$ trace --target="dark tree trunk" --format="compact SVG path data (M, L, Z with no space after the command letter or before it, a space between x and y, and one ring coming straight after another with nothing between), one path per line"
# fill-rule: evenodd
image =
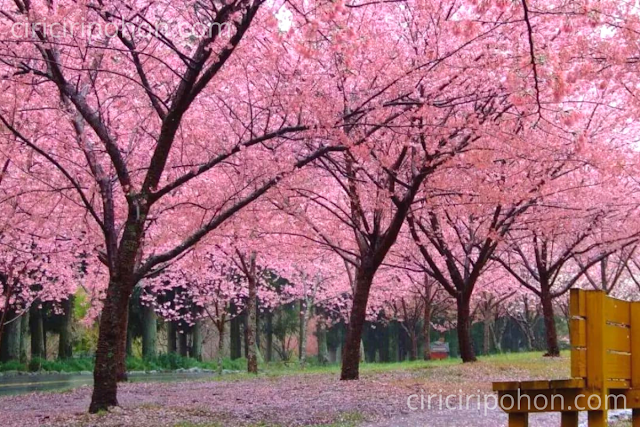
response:
M240 325L242 320L240 314L230 321L230 358L233 360L239 359L241 356L241 331Z
M266 315L266 362L272 362L273 350L273 314L270 310Z
M188 357L188 345L187 341L188 333L188 328L184 322L180 322L178 325L177 338L178 336L178 348L180 356L184 357Z
M30 317L31 353L31 358L45 358L44 333L42 311L33 305L30 310Z
M195 323L192 330L192 338L191 353L191 357L199 361L202 361L202 328L201 321L197 320Z
M423 352L423 360L427 361L431 360L431 309L430 304L426 301L424 308L423 334L424 345Z
M47 326L43 319L43 359L47 360L47 350L48 352L47 345Z
M243 326L243 337L244 356L247 360L249 356L248 352L249 350L248 341L248 336L249 330L248 323L249 315L248 310L245 310L244 315L242 320Z
M96 353L94 373L94 388L89 411L95 413L101 410L106 410L110 407L118 405L117 396L117 382L122 373L125 360L125 353L129 306L129 300L135 284L135 280L119 280L111 278L100 319L100 329Z
M10 310L5 317L9 323L5 323L3 331L2 338L0 342L0 362L6 362L14 360L17 361L20 357L20 343L21 323L21 319L14 319L17 314L14 310Z
M71 296L62 302L62 307L63 311L62 322L60 328L58 359L68 359L72 358L72 328L73 316L74 296Z
M491 349L491 321L489 320L485 317L484 321L483 322L483 353L484 355L488 355L490 353Z
M560 355L557 333L555 318L553 307L553 302L551 294L548 290L543 290L541 298L541 302L543 314L545 329L547 352L544 356L551 357L559 357Z
M349 323L343 353L341 375L341 380L357 380L359 376L360 346L370 290L375 270L370 268L368 272L363 268L359 268L356 273L354 299L349 319Z
M167 349L168 353L172 353L173 354L177 353L178 346L177 345L177 321L169 321L167 324Z
M217 368L218 374L222 374L223 368L224 346L225 326L225 322L224 318L219 320L216 326L218 330L219 337L218 338L217 361Z
M318 346L318 362L322 365L326 365L329 361L327 341L327 332L326 327L322 321L318 317L316 324L316 334Z
M389 348L390 344L390 334L389 325L380 325L379 327L381 328L380 337L379 350L380 362L386 363L390 362Z
M470 302L468 298L462 296L457 298L457 327L460 355L464 363L473 362L477 361L471 336L471 319Z
M28 360L27 347L27 341L29 338L29 311L26 311L21 317L20 325L21 329L20 334L20 362L25 364Z
M417 360L418 350L418 340L417 335L414 328L411 328L413 329L409 332L409 336L411 343L411 345L409 357L410 361L414 361Z
M142 305L142 354L144 359L154 359L157 355L157 317L153 307Z
M405 361L407 352L407 335L405 330L399 322L396 323L398 336L397 343L397 361L401 362Z

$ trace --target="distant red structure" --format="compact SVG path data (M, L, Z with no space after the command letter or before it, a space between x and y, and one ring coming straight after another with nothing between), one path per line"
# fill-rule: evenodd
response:
M431 360L437 360L448 359L450 352L449 343L441 341L431 343Z

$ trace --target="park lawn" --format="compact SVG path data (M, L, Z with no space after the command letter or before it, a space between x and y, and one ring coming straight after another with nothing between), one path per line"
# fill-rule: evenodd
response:
M569 358L567 354L555 359L543 358L541 353L522 353L480 357L478 363L462 364L457 360L421 361L381 364L362 364L361 369L361 381L338 381L340 365L308 366L302 370L297 364L263 364L261 372L256 376L243 372L178 383L128 383L120 386L120 400L122 407L108 413L86 415L88 392L86 387L62 393L36 393L28 395L0 398L0 412L5 413L6 420L18 420L21 426L42 425L41 414L47 413L47 425L63 426L113 426L122 425L182 427L193 426L209 426L282 427L286 426L341 427L353 427L383 419L394 419L406 412L407 397L417 393L433 394L470 395L491 393L491 381L564 378L569 375Z
M462 390L463 393L487 392L491 390L491 381L550 379L559 379L570 378L570 359L569 352L563 352L560 358L544 358L540 352L525 352L521 353L509 353L479 357L477 363L463 364L456 358L426 362L421 360L390 363L362 363L360 367L361 378L373 378L390 374L397 386L410 386L418 383L435 392L441 390L449 392ZM275 380L284 376L295 375L327 375L340 376L340 365L334 364L324 366L312 365L302 368L296 363L286 364L274 363L263 365L257 377ZM242 372L213 378L219 381L238 381L255 379L255 375ZM205 378L200 381L210 381Z

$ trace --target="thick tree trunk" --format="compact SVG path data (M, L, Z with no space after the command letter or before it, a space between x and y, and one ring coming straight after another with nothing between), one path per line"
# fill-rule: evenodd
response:
M15 319L17 313L11 309L5 318L10 322L4 325L2 337L0 344L0 362L6 362L14 360L17 361L20 357L20 345L21 323L21 319Z
M247 372L257 374L258 372L258 368L255 338L256 340L256 320L257 282L255 276L255 256L252 257L252 276L249 280L247 311L246 338L247 368Z
M30 322L31 348L31 359L38 358L45 359L44 337L44 333L42 311L33 305L30 310Z
M427 361L431 360L431 308L429 304L425 302L424 310L423 335L424 344L423 353L423 360Z
M62 302L62 308L64 311L62 318L62 322L60 326L58 359L69 359L73 357L72 348L72 328L73 318L74 296L72 295Z
M21 325L20 338L20 362L25 364L28 360L27 347L27 341L29 338L29 310L22 315L20 325Z
M157 317L153 307L142 305L142 354L144 359L154 359L157 355Z
M125 357L126 338L128 321L128 309L129 301L135 282L131 280L126 280L111 278L100 319L99 333L94 370L94 388L89 411L93 413L118 405L117 396L117 382L122 373Z
M192 330L192 340L191 353L191 357L199 361L202 361L202 328L201 321L197 320L195 323Z
M460 296L457 300L457 327L460 355L464 363L473 362L477 361L471 336L471 316L470 303L469 299Z
M341 380L357 380L359 377L360 347L363 329L366 316L366 312L371 285L375 271L363 271L366 270L360 267L356 273L355 285L355 289L345 344L342 356Z
M547 350L545 356L552 357L559 357L560 355L557 333L555 318L553 307L553 301L550 292L544 290L541 297L541 302L544 320Z
M118 347L116 348L117 362L117 375L116 373L117 382L124 382L128 381L127 369L126 364L126 359L129 353L127 353L127 346L129 342L129 333L122 335ZM128 333L128 328L129 310L126 310L126 324L125 329Z

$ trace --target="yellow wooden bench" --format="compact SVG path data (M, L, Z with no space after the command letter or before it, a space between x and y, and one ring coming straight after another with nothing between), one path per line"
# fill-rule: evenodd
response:
M608 426L607 411L611 409L633 409L633 427L640 427L640 302L628 302L612 298L600 291L571 290L570 299L571 378L562 380L507 382L493 382L493 389L498 392L498 404L509 416L509 427L527 427L529 413L540 412L561 412L561 427L578 427L578 412L588 411L588 427Z

